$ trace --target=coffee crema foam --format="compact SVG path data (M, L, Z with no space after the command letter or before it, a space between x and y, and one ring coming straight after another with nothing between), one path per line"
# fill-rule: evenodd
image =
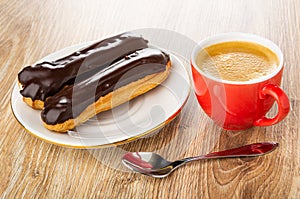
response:
M196 58L196 63L201 70L219 79L227 80L232 81L247 81L257 79L261 77L265 76L273 72L277 68L279 64L279 60L276 54L270 49L258 44L250 42L238 41L229 41L231 42L226 42L215 44L205 48L199 52Z

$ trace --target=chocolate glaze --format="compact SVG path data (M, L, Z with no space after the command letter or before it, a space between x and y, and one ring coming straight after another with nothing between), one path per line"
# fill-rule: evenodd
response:
M147 41L141 37L130 33L124 33L119 35L100 41L62 58L51 62L47 61L31 66L25 67L18 75L18 81L22 84L22 89L20 92L24 97L28 97L34 100L40 100L44 101L47 97L57 93L60 89L66 85L71 85L76 81L80 81L90 76L96 72L101 70L122 57L127 54L147 47Z
M122 59L103 69L92 76L71 86L65 87L55 95L47 98L44 108L41 114L42 120L46 123L52 125L62 123L69 119L77 117L83 110L96 101L102 96L104 96L112 91L151 74L158 73L166 70L166 65L170 59L168 55L158 49L146 48L127 55Z

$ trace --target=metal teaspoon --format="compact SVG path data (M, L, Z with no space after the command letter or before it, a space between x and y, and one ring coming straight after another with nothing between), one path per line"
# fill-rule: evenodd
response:
M250 157L258 156L263 155L272 151L277 148L279 144L275 142L263 142L261 143L256 143L235 148L217 152L213 152L206 155L202 155L194 157L190 157L179 160L172 162L166 160L158 154L149 152L129 152L124 155L122 159L123 164L132 170L140 173L146 175L158 178L162 178L167 176L173 171L179 167L187 163L192 161L208 159L225 158Z

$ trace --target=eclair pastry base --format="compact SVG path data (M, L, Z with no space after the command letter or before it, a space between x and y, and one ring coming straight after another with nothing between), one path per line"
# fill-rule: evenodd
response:
M23 97L23 101L29 106L34 109L41 110L43 109L44 105L44 101L38 100L32 100L31 98Z
M171 68L171 62L169 61L166 66L166 70L163 72L149 75L139 80L117 89L110 93L104 96L99 98L96 102L90 105L77 117L73 119L70 119L62 123L57 124L53 125L50 125L44 122L43 123L46 128L50 130L63 133L69 130L73 129L99 113L113 108L127 102L132 99L149 91L162 83L168 76L170 72Z

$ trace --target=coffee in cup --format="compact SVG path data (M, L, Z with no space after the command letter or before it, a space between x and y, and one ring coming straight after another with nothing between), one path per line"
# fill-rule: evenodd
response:
M196 63L199 68L206 73L208 73L213 76L218 77L225 80L234 81L247 81L260 78L261 77L270 74L279 66L279 62L278 58L274 52L268 48L256 43L241 41L230 41L228 42L224 42L212 45L205 48L199 52L196 58Z

